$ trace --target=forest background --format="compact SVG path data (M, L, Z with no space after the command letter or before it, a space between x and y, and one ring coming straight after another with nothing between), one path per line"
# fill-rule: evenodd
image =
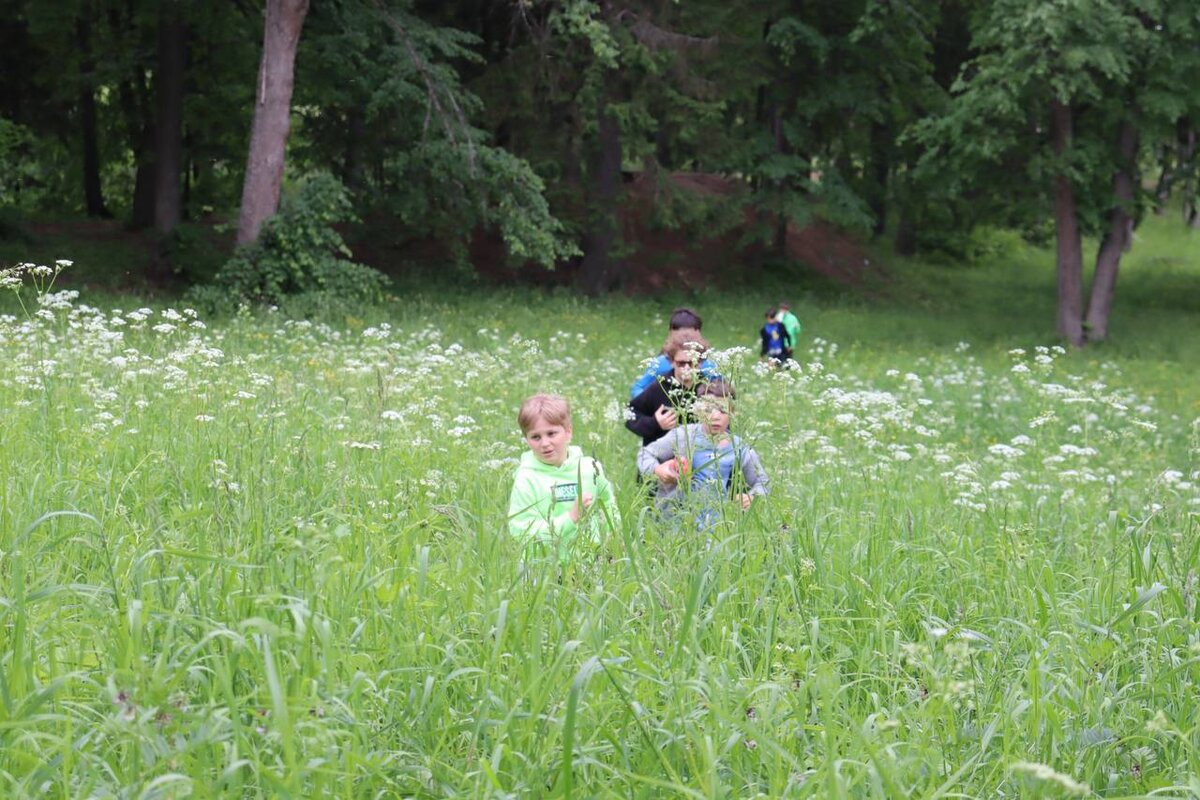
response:
M468 278L569 285L588 294L647 292L803 276L815 269L871 294L888 272L868 251L894 264L910 254L961 265L1022 240L1055 247L1057 333L1076 347L1107 338L1119 264L1145 214L1182 208L1185 224L1198 226L1196 134L1200 111L1200 10L1188 0L1041 0L681 2L337 0L203 3L186 0L5 0L0 28L0 243L14 261L48 243L101 244L85 275L121 290L191 289L194 303L212 308L301 296L300 308L362 302L382 293L388 279L428 284Z

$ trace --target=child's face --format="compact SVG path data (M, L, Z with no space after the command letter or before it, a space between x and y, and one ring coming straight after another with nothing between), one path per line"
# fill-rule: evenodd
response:
M572 435L572 427L549 422L540 418L524 433L525 440L537 459L546 465L558 466L565 462Z
M697 406L698 414L703 424L705 431L710 434L720 434L728 432L731 416L731 406L729 400L724 398L706 397L701 399Z

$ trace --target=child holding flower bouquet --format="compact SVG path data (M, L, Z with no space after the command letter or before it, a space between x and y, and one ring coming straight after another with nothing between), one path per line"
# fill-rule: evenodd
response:
M757 453L729 431L735 393L732 386L723 381L714 381L698 386L696 409L700 422L679 426L641 449L638 456L638 471L644 478L657 477L656 506L671 515L682 507L693 506L701 528L711 527L718 517L720 507L726 499L734 498L743 510L750 508L755 497L768 495L769 481Z

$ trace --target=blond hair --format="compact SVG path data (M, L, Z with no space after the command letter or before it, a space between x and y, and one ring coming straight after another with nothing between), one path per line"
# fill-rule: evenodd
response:
M538 420L543 420L552 425L559 425L565 428L571 428L571 418L569 402L565 398L554 395L539 393L528 398L521 404L517 419L522 432L526 433Z
M663 353L669 358L673 360L677 353L683 350L687 350L696 353L698 358L710 349L710 345L697 329L684 328L673 331L668 335L663 347Z

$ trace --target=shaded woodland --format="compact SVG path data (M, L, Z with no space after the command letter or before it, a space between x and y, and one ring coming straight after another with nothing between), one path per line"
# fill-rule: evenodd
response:
M1200 18L1193 0L848 0L763 0L754 2L573 0L287 0L208 2L196 0L2 0L0 24L0 231L9 236L31 221L85 215L151 233L159 245L141 268L145 281L162 287L191 280L176 264L182 223L225 223L243 250L258 243L288 189L318 175L310 202L326 209L293 225L365 220L392 253L422 252L476 269L490 260L554 268L587 294L663 284L653 273L693 254L688 245L713 240L754 264L803 257L797 241L816 225L882 240L900 256L925 252L965 259L974 231L1013 228L1029 239L1056 243L1059 334L1077 347L1106 337L1121 258L1142 215L1182 208L1184 224L1198 226L1196 138L1200 109ZM273 242L293 241L286 272L335 268L294 263L312 248L344 249L340 239L309 230L298 239L277 222ZM667 231L652 247L636 232ZM257 261L242 255L243 274Z

